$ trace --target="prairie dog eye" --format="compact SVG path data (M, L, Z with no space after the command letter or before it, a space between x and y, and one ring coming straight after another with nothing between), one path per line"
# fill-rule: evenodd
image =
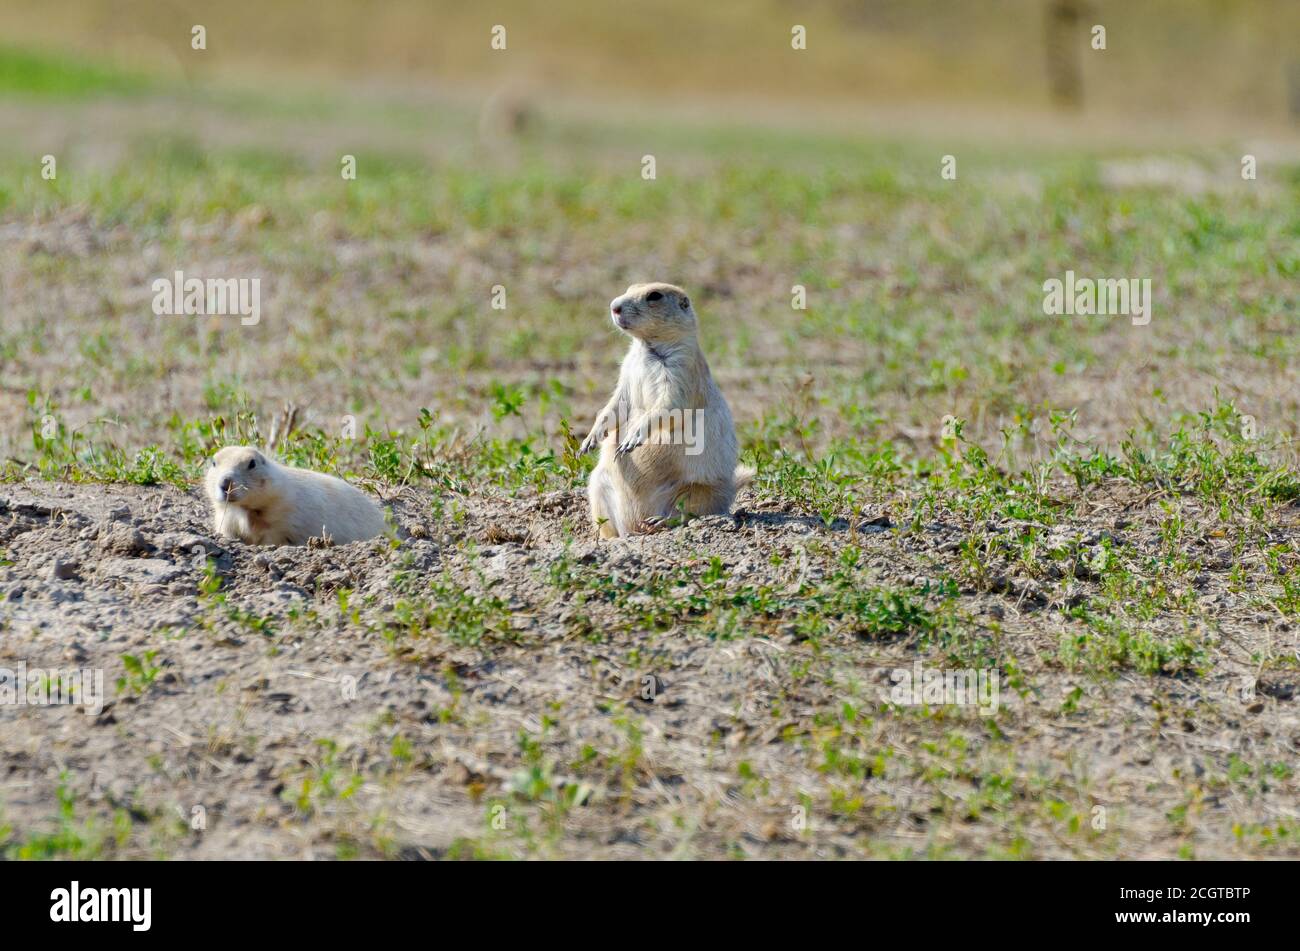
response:
M247 469L251 470L256 467L256 459L251 459L248 464Z
M663 294L658 291L653 291L648 294L646 298L648 302L657 302L663 298Z

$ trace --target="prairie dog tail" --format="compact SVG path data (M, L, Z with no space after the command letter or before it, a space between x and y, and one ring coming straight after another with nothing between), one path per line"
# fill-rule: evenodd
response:
M733 487L736 492L750 484L756 474L756 468L745 466L737 466L733 474Z

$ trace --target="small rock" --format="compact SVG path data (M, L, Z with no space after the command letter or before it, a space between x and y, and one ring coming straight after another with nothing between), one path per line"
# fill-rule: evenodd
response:
M57 557L49 563L48 575L51 580L77 580L80 566L77 562Z
M103 552L120 555L135 556L147 552L151 547L139 530L132 526L110 523L101 527L99 534L99 547Z
M303 588L288 582L279 582L269 594L269 600L274 603L291 604L309 599L309 593Z
M1279 700L1288 701L1293 699L1300 691L1295 683L1260 679L1257 683L1257 688L1259 692Z
M163 559L151 558L109 558L101 561L97 567L99 576L113 579L123 583L134 583L142 585L164 585L185 577L186 567Z
M162 551L193 555L198 547L210 553L221 551L220 547L210 540L194 533L180 532L167 532L157 536L154 540L155 546Z

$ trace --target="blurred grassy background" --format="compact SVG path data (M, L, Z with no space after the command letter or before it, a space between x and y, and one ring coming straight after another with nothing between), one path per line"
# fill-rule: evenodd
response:
M653 3L501 2L487 5L431 0L392 0L380 3L315 0L264 2L187 3L176 0L105 0L53 4L40 0L8 0L0 10L0 34L11 48L0 61L0 86L66 93L95 86L121 87L124 80L83 65L71 76L57 75L11 51L14 47L62 51L189 83L218 75L243 82L336 79L357 83L415 83L444 92L517 81L544 95L573 95L619 102L643 99L694 109L711 98L812 109L873 105L895 109L922 104L1022 111L1049 106L1049 59L1077 60L1084 112L1093 116L1226 123L1233 126L1293 122L1300 68L1300 4L1288 0L995 0L961 3L944 0L714 0L659 0ZM208 50L191 56L188 33L195 22L208 28ZM507 27L508 49L504 54L489 49L489 29L497 23ZM790 28L795 23L808 27L808 50L798 55L790 47ZM1107 27L1107 50L1099 53L1086 48L1092 23ZM1049 41L1051 23L1073 16L1069 42Z
M1081 411L1078 433L1114 443L1127 429L1236 398L1270 433L1293 433L1297 418L1295 281L1300 265L1300 146L1288 96L1300 4L1246 0L1083 4L1061 1L650 4L248 3L10 2L0 12L0 355L6 360L0 450L23 457L34 420L53 408L74 428L95 418L129 420L105 438L165 443L185 419L250 410L265 417L287 399L308 405L307 423L326 427L347 411L377 425L412 426L421 406L436 406L449 422L557 443L561 419L580 421L596 408L625 342L604 320L603 303L632 281L666 277L692 288L701 304L706 348L752 445L797 441L809 453L833 440L916 449L949 413L972 421L968 437L987 442L1056 408ZM195 273L263 276L265 321L237 332L213 322L159 320L148 310L150 280L179 266ZM1043 317L1041 283L1065 272L1154 278L1157 315L1151 326ZM1073 109L1051 101L1047 50L1078 58L1083 95ZM1065 41L1046 39L1053 10L1076 11ZM488 288L502 282L511 292L508 314L487 309ZM959 181L940 179L939 157L959 153ZM1259 156L1260 180L1240 179L1242 152ZM1106 24L1108 50L1088 49L1091 23ZM358 155L358 180L340 180L340 155ZM809 310L790 309L792 284L809 287ZM790 49L791 24L808 26L808 50ZM659 180L641 180L643 154L658 155ZM58 155L59 179L41 179L39 158ZM207 50L190 50L192 24L207 26ZM507 26L507 51L490 50L490 28Z

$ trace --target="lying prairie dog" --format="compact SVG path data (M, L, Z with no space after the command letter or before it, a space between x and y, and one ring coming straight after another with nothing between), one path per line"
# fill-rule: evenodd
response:
M386 525L382 509L370 496L341 479L323 473L281 465L253 447L235 446L222 448L213 457L205 475L205 493L213 506L214 528L219 535L257 545L304 545L309 538L329 536L336 544L369 539L385 533Z

